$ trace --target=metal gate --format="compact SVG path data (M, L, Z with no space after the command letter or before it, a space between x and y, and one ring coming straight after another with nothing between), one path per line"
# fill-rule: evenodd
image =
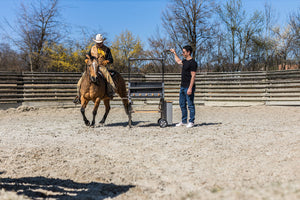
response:
M164 91L164 58L128 58L128 88L129 110L129 127L133 126L132 125L132 113L161 113L161 117L158 120L158 124L163 128L167 126L172 124L172 102L165 102ZM162 80L159 82L151 82L141 81L135 82L131 81L131 76L130 78L131 70L131 61L143 61L145 60L156 61L161 61L162 71ZM159 110L133 110L132 107L133 102L132 101L134 98L159 99Z

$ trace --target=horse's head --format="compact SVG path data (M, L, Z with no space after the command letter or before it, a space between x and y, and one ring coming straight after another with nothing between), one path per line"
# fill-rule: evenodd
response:
M99 68L98 61L96 57L92 56L91 57L87 55L87 60L88 58L87 65L87 70L88 74L90 77L91 82L96 83L97 81L97 76Z

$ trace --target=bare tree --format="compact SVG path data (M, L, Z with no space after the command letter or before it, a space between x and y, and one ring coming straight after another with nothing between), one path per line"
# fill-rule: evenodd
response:
M288 26L282 28L278 27L274 28L273 30L276 36L275 38L276 42L276 46L275 50L276 52L275 54L278 59L279 57L278 61L276 65L277 66L281 65L284 70L286 65L287 65L287 61L293 57L289 57L290 54L294 43L294 36L291 31L291 27L290 25L286 25Z
M253 40L253 38L258 36L262 34L261 33L263 28L263 17L261 13L257 11L253 13L253 14L250 18L246 20L241 29L242 30L238 33L239 45L239 56L238 60L239 64L241 70L244 70L246 66L246 62L251 54L250 50L251 40Z
M180 68L181 69L178 65L174 60L173 55L170 55L169 51L168 50L176 45L173 41L168 39L166 36L162 36L159 28L157 28L155 34L148 38L149 48L150 46L150 51L145 51L145 55L151 58L158 58L162 57L166 60L164 60L165 64L165 72L170 73L180 72ZM160 62L154 62L154 67L155 67L161 71Z
M169 5L162 15L162 20L163 26L171 40L175 42L177 48L182 49L183 45L191 45L194 50L193 56L200 62L200 57L205 46L205 42L211 37L210 32L211 27L210 20L211 19L214 7L214 0L172 0L172 4Z
M276 19L276 15L274 10L270 4L266 2L264 6L264 27L265 29L264 34L262 37L262 46L261 46L264 51L264 53L262 56L264 64L264 70L266 70L268 71L271 66L275 52L275 46L276 44L273 33L274 23Z
M17 22L16 26L12 26L6 18L6 22L9 26L11 30L6 30L7 35L21 51L24 56L24 58L30 68L31 71L39 71L43 70L42 67L44 61L43 56L43 48L46 42L49 44L58 42L61 38L61 27L62 25L59 20L59 15L58 0L34 0L27 4L21 3L17 17ZM13 31L19 35L17 39L10 36L9 31Z
M298 68L299 68L300 60L300 7L299 7L296 12L290 15L290 17L289 24L291 28L291 32L290 32L293 38L293 42L291 45L291 51L292 55L291 55L295 60L298 64Z
M231 61L233 68L231 68L235 71L239 69L239 66L236 66L237 58L239 53L238 51L240 47L238 45L238 36L242 31L242 24L244 23L245 17L245 11L242 10L242 4L240 0L230 0L225 4L218 7L217 11L221 20L225 26L226 30L228 34L228 38L227 39L231 54L231 58L230 63Z
M8 43L0 43L0 71L21 71L23 66L22 67L21 60L19 57L17 52L12 49L11 48Z
M228 44L230 55L230 59L228 63L232 65L231 70L236 71L245 70L247 67L247 63L252 54L251 49L251 45L254 43L251 41L261 35L263 28L263 16L261 12L256 11L252 14L248 15L243 9L242 5L241 0L228 0L225 4L220 6L217 10L217 12L225 29L225 40Z

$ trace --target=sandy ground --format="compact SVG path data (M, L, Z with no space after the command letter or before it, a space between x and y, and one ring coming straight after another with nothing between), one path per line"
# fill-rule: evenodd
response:
M279 107L264 106L242 107L210 107L198 106L196 112L196 127L189 129L182 127L174 127L160 128L156 123L160 114L133 114L134 128L127 128L127 117L122 107L113 107L104 127L98 126L94 128L86 127L83 123L79 107L75 108L37 108L20 107L16 109L0 110L0 199L135 199L139 200L150 199L168 199L172 200L193 199L300 199L300 107ZM180 108L173 106L173 122L180 122ZM97 123L101 119L104 109L101 105L97 119ZM86 113L91 119L91 106Z

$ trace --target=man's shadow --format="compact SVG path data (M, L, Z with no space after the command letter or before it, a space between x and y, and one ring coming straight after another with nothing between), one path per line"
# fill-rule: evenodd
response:
M223 123L219 122L211 123L213 122L209 123L204 122L200 124L195 124L195 127L205 126L209 126L220 125Z
M20 195L24 195L30 198L35 199L47 199L49 198L61 200L68 199L94 199L101 200L107 198L113 198L126 192L131 188L136 186L130 185L120 185L100 183L96 182L86 183L80 183L69 180L41 177L25 177L23 178L0 178L0 190L3 189L7 191L13 191Z

